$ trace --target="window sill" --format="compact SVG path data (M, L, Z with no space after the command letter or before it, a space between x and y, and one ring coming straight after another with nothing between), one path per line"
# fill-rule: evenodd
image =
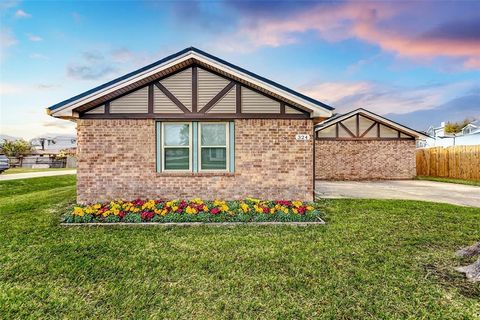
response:
M165 176L166 177L209 177L220 176L229 177L233 177L237 174L230 172L156 172L157 176L161 177Z

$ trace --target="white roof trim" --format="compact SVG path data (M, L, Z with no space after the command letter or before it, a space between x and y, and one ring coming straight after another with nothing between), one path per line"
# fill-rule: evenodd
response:
M425 139L429 138L429 136L400 124L378 115L367 110L362 108L359 108L336 118L331 120L326 120L320 123L315 126L315 131L319 131L330 126L334 124L342 121L354 115L358 114L362 114L372 119L377 121L388 125L398 130L411 135L419 139Z
M64 116L72 116L72 110L103 96L157 73L192 58L219 69L243 80L258 86L307 108L313 112L312 117L332 117L332 111L321 107L299 97L251 76L227 66L193 51L189 51L184 54L163 63L150 69L118 82L110 86L97 91L73 101L57 109L51 110L50 115L55 117Z

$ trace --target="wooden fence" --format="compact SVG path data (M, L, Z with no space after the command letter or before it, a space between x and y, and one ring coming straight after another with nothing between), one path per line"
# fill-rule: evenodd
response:
M474 180L480 180L480 145L474 145L470 146L462 146L440 147L416 149L416 170L418 176L424 176L443 177L463 179Z

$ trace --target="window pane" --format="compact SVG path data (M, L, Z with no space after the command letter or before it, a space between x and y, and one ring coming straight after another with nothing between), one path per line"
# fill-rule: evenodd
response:
M164 166L166 170L189 170L189 148L164 148L164 159L165 163Z
M226 125L223 123L219 124L201 124L201 141L202 145L209 146L226 146Z
M189 124L164 124L164 146L189 146Z
M201 170L226 170L226 147L220 148L216 148L202 148L201 155Z

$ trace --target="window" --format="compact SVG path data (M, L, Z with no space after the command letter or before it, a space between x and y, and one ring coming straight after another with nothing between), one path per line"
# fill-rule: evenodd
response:
M180 171L191 171L191 123L164 123L162 127L163 128L162 137L162 158L163 170Z
M227 123L199 123L200 135L199 133L200 159L200 171L219 170L227 171L228 165L228 130Z
M234 172L234 122L195 122L157 122L157 171L215 172Z

